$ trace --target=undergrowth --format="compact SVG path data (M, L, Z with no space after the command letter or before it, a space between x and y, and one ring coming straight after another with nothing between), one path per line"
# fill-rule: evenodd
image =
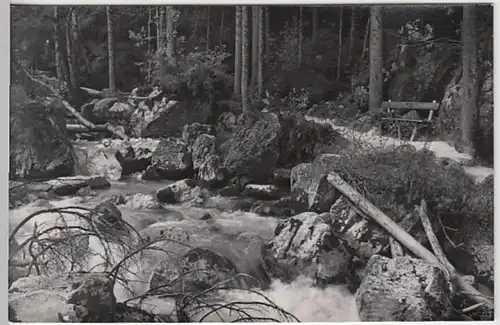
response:
M411 211L415 205L419 205L421 200L425 199L433 210L448 215L453 215L460 219L489 217L493 217L493 182L486 182L478 185L467 175L462 167L456 163L445 161L438 161L433 152L425 149L418 151L412 146L405 145L393 149L360 151L339 157L335 170L338 174L353 186L369 200L395 220L401 220L407 211Z

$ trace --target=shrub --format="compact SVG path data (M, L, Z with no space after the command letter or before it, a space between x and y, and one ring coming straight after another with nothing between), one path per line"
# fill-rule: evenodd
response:
M380 151L370 151L362 153L353 153L340 157L335 171L369 200L393 219L397 221L402 219L407 211L411 211L415 205L419 205L421 199L425 199L431 208L446 215L453 215L459 220L485 215L493 217L493 186L483 183L482 190L478 190L472 179L468 176L460 165L452 163L441 163L437 161L433 152L426 150L416 151L413 146L402 146L395 149Z
M229 96L233 85L233 78L228 72L228 66L222 62L231 55L221 51L216 50L208 52L199 52L189 53L183 60L179 61L179 68L171 69L167 75L158 77L160 83L168 92L176 94L182 97L190 97L204 99L213 97L222 98Z

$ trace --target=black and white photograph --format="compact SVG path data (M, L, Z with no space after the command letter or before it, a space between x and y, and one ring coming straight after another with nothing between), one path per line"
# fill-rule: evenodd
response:
M27 323L95 322L100 323L351 322L494 321L494 127L493 110L494 16L492 3L304 3L230 4L108 3L50 4L10 4L10 77L9 90L8 235L8 321Z

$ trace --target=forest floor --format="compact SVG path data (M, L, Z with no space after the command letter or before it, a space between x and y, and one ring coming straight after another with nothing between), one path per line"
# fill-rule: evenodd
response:
M360 132L346 126L338 125L334 119L306 116L306 120L322 125L326 124L338 132L344 137L358 144L362 144L362 147L367 149L372 148L386 148L397 147L403 145L412 145L416 150L427 149L434 152L437 158L445 159L449 159L457 162L463 166L466 173L472 177L477 182L482 182L484 179L493 174L493 168L479 165L473 165L474 160L470 155L458 152L455 148L443 141L415 141L401 140L391 137L378 135L378 130L374 129L367 132Z

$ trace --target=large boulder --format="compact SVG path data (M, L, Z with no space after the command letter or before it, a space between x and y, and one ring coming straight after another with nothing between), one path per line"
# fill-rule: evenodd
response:
M119 102L117 98L104 98L96 101L91 112L91 115L89 116L89 120L94 123L98 124L102 124L110 121L111 117L111 113L110 111L114 104Z
M405 101L426 102L434 100L441 100L437 96L441 96L438 90L444 88L449 80L449 75L455 67L458 58L458 52L454 49L450 47L433 47L431 50L424 48L413 51L407 53L406 63L406 67L398 70L390 80L389 78L387 86L388 98L394 101Z
M291 169L291 187L292 207L297 213L305 211L328 212L332 206L341 195L336 188L327 181L327 175L335 166L338 159L338 155L332 154L324 154L317 157L313 163L306 163L300 164Z
M159 101L147 100L140 103L131 116L131 132L134 137L154 137L171 136L180 137L184 126L195 122L204 123L210 115L210 109L207 105L196 102L186 101Z
M75 322L113 322L116 310L116 299L113 292L114 284L111 278L104 274L98 273L70 273L62 277L55 277L35 276L22 278L13 283L9 289L9 305L15 313L18 320L22 322L50 322L54 323L66 321Z
M117 149L116 157L122 167L122 174L125 175L145 170L151 163L153 155L161 140L148 138L130 138L127 142L120 140L113 140L117 145Z
M160 189L156 193L157 199L161 202L172 204L181 203L189 201L197 200L201 197L201 193L200 188L196 186L196 182L191 179L185 179L176 182L172 184L166 186Z
M116 157L117 150L114 148L103 143L99 143L91 146L85 145L79 143L75 145L75 155L77 159L74 168L74 173L78 175L103 176L112 181L121 179L123 169Z
M199 167L197 173L197 178L199 182L202 187L215 188L219 187L225 184L228 180L228 173L226 169L222 167L222 163L220 158L217 154L212 154L207 156Z
M215 286L224 281L228 281L220 285L222 288L235 287L240 287L236 279L230 280L238 274L236 267L230 260L223 256L207 249L199 248L195 248L180 258L172 260L168 259L160 263L154 270L149 281L149 289L156 294L169 294L181 296L188 294L196 294Z
M207 156L216 154L216 150L215 141L216 141L215 136L206 134L202 134L197 137L192 146L191 152L192 152L193 167L195 170L199 169L202 164L206 161Z
M447 282L442 271L420 259L408 257L398 257L391 259L375 254L368 262L365 271L365 275L356 294L356 301L361 321L373 321L386 322L395 321L399 322L408 321L436 321L443 320L448 309L448 299L447 295L448 289Z
M279 164L281 166L292 167L297 164L306 162L310 162L319 155L329 153L333 154L338 153L350 146L350 141L343 137L336 131L331 128L328 124L319 124L306 120L302 113L281 113L279 117L282 128L282 133Z
M272 175L272 171L278 162L280 153L280 145L281 127L280 122L276 114L270 113L263 113L260 117L251 116L246 116L242 115L234 129L233 135L221 145L220 150L223 157L223 164L230 172L243 176L248 176L257 180L265 180Z
M70 175L73 169L74 161L73 147L67 135L64 116L64 108L57 102L40 102L32 101L27 103L16 105L12 103L10 113L9 160L9 178L50 178Z
M152 157L151 164L143 175L143 179L164 179L179 180L191 176L193 171L192 157L185 143L181 140L177 138L166 138L159 143Z
M268 254L272 256L282 269L286 269L288 274L285 277L294 277L300 274L313 278L320 284L341 283L347 283L349 275L351 262L351 257L344 249L342 245L334 235L330 226L327 221L328 216L319 215L313 212L305 212L284 221L278 225L275 231L275 236L267 245Z
M188 124L183 127L182 134L182 139L190 149L197 138L202 134L214 135L214 130L212 126L208 124L203 124L196 122L194 123Z

